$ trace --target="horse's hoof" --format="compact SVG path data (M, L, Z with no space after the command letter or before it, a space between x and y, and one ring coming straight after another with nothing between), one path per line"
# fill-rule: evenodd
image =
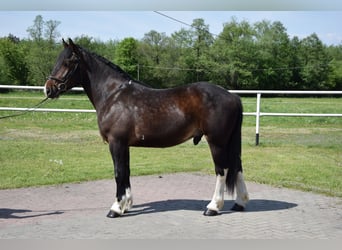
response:
M236 202L233 207L231 209L232 211L236 211L240 212L245 210L246 209L242 206L240 204L239 206Z
M115 212L111 210L110 210L108 214L107 215L108 218L114 218L122 216L120 214Z
M203 215L206 216L214 216L218 215L218 212L214 210L206 209L208 210L204 211Z

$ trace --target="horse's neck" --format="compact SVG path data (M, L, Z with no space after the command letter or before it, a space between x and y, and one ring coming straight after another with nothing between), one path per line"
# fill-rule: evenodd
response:
M115 91L125 82L129 82L130 78L121 75L109 66L92 55L85 54L86 61L88 62L87 68L85 75L85 81L81 83L85 91L96 110L100 109L101 105L105 105L107 97L111 95L111 92Z

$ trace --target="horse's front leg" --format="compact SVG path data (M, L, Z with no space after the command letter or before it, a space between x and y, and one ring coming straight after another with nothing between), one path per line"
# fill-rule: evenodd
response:
M114 166L115 179L117 187L116 192L116 197L114 202L107 216L108 217L112 218L121 216L122 214L132 207L133 200L131 192L130 180L129 179L130 174L129 157L129 148L126 144L119 141L113 141L109 143L109 144Z

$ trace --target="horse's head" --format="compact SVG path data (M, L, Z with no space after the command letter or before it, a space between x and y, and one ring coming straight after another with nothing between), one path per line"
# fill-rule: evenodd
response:
M76 86L80 83L80 70L79 70L81 54L78 48L70 38L69 40L69 44L63 40L64 50L60 54L55 65L51 74L47 79L44 91L46 96L50 98L57 98L62 93Z

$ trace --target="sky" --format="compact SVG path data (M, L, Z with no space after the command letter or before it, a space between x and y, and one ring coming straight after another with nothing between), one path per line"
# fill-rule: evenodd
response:
M168 18L153 11L125 11L119 10L101 11L56 11L52 10L16 11L0 10L0 37L6 36L10 33L20 38L28 38L27 28L33 25L33 21L37 15L42 15L44 21L55 20L61 22L58 28L62 38L72 38L83 35L89 36L102 41L115 40L121 40L127 37L132 37L138 39L143 38L144 34L152 30L159 32L165 32L167 36L183 28L190 28L184 24ZM342 31L341 27L342 19L342 11L277 11L257 11L158 11L161 13L181 21L190 25L195 18L203 18L205 23L209 25L210 32L214 34L219 34L223 29L223 24L230 21L233 16L239 22L245 20L252 24L256 22L264 20L272 21L280 21L285 27L290 38L294 36L302 38L306 37L315 32L325 45L338 45L342 44Z

